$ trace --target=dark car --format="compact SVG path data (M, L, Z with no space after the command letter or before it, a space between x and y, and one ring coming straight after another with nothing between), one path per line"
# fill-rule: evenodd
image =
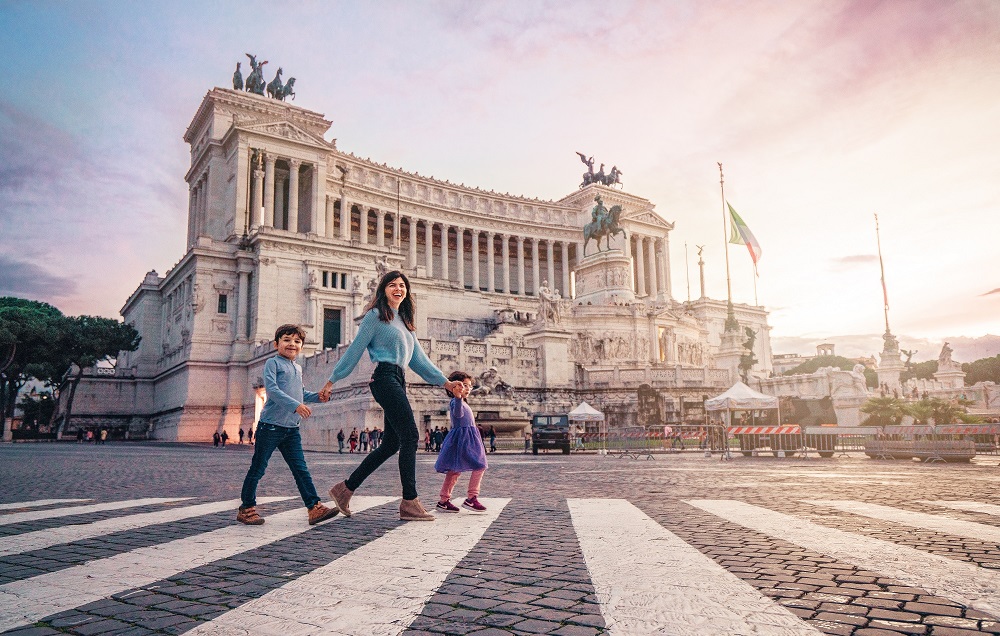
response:
M568 414L535 414L532 419L532 453L537 455L540 449L561 449L563 454L570 454L570 432Z

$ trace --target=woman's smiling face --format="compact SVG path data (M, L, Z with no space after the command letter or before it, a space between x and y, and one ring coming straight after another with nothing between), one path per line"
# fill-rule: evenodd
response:
M394 310L398 309L400 305L405 298L407 293L407 288L402 276L391 281L386 285L385 290L386 297L390 307Z

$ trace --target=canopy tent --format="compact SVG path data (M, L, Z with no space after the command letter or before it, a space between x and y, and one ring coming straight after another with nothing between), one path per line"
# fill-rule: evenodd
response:
M773 409L778 409L778 398L755 391L742 382L738 382L729 389L720 395L705 401L705 410L712 411L750 410Z
M604 414L590 406L587 402L583 402L567 414L570 421L604 421Z

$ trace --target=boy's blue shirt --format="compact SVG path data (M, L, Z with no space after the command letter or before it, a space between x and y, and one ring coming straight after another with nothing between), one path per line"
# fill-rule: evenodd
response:
M302 418L294 411L300 404L320 402L318 393L303 390L301 367L296 363L278 354L267 360L264 365L263 376L267 399L260 415L260 422L288 428L297 428Z
M444 385L447 379L444 375L430 360L421 347L414 333L408 330L396 311L391 322L382 322L379 318L377 309L371 309L366 313L361 322L356 336L335 367L330 377L330 382L335 382L349 375L360 359L363 352L367 349L370 359L374 362L388 362L403 368L409 367L429 383L440 386Z

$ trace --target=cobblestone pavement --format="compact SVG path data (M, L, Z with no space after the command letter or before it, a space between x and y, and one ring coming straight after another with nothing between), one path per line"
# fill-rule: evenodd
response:
M638 459L591 455L491 455L482 494L488 513L439 514L435 524L398 521L398 475L394 463L379 469L355 495L354 514L310 527L289 470L275 455L257 493L267 524L253 528L234 523L235 509L253 448L166 444L103 444L0 445L0 634L195 634L295 636L299 634L550 634L588 636L595 634L838 634L858 636L1000 634L1000 457L985 457L965 466L877 461L858 456L823 459L736 458L726 462L694 453ZM319 492L348 475L361 458L347 454L306 453ZM442 480L433 470L433 454L418 454L418 484L424 503L433 505ZM456 504L464 497L464 477L455 490Z

